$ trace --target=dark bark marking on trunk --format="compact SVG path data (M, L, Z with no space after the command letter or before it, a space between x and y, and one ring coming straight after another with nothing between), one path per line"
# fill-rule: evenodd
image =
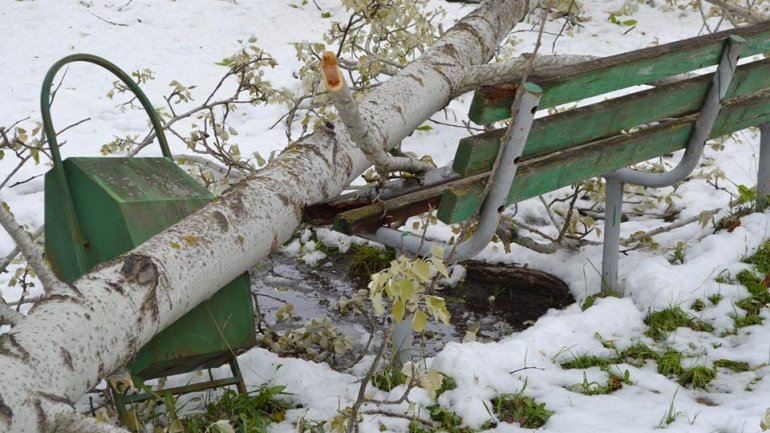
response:
M233 192L225 196L221 197L225 205L229 209L232 211L235 217L241 217L245 215L246 211L245 206L243 202L243 196L242 192Z
M450 94L452 94L456 93L455 87L452 80L446 75L442 68L437 65L433 65L432 68L434 72L441 76L442 79L446 82L448 87L450 90Z
M440 48L440 51L444 54L452 58L456 61L458 60L458 53L454 45L455 44L446 44Z
M29 352L24 349L21 344L20 345L14 336L13 332L9 332L6 338L12 347L17 353L9 352L9 354L15 357L24 361L28 360L30 356Z
M122 285L112 282L107 282L107 286L113 291L120 293L121 295L125 295L125 292L122 286Z
M422 87L424 87L424 80L416 75L414 74L409 74L404 76L407 78L410 78L416 82Z
M38 309L45 305L49 303L72 303L78 305L83 305L83 299L63 294L53 293L48 295L39 301L30 309L29 314L31 314Z
M216 211L214 212L213 212L212 216L220 230L224 233L226 233L229 229L229 224L227 220L227 218L222 212Z
M56 428L53 426L49 426L46 414L42 406L40 398L36 398L34 401L34 409L35 407L37 426L38 424L37 430L42 431L46 431L46 427L51 427Z
M57 403L62 403L70 406L74 405L74 402L65 397L42 391L37 391L36 394L50 401Z
M485 42L484 38L482 36L476 28L470 24L466 22L460 22L454 26L453 30L466 33L471 35L476 40L478 45L483 47Z
M120 272L127 283L136 283L147 288L147 290L140 307L140 312L147 314L151 317L153 321L157 321L159 317L157 290L160 273L159 275L157 266L150 257L140 254L130 254L123 259L123 265ZM144 317L140 316L140 322Z
M72 371L74 371L74 367L72 361L71 353L67 350L61 346L60 351L61 357L64 363L64 365Z
M73 284L71 283L67 283L67 287L75 293L78 297L82 297L84 296L82 292Z
M127 346L127 360L132 360L135 356L139 349L138 339L137 338L132 336L128 339Z
M0 395L0 419L4 420L7 424L11 424L13 416L13 412L11 408L6 405L3 398L2 399L2 395Z

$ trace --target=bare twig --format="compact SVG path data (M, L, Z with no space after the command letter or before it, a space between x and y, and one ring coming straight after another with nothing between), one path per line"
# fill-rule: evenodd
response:
M8 232L19 248L27 261L35 271L45 290L48 291L61 283L48 266L44 262L42 249L34 243L30 236L23 227L15 219L8 206L5 202L0 202L0 225Z
M372 379L385 352L395 328L395 324L391 324L385 332L382 338L382 343L369 369L366 374L361 380L356 400L351 408L349 421L346 429L346 433L358 432L358 414L361 407L367 400L365 392L368 385Z
M8 253L4 258L0 259L0 274L6 271L8 265L17 257L20 252L18 245ZM42 226L34 231L30 236L33 241L36 241L39 236L43 233L44 227Z
M674 223L641 233L633 235L620 241L620 245L627 246L635 242L638 242L646 238L652 237L660 234L672 231L703 219L714 215L719 212L720 209L714 209L702 212L701 214L675 222Z
M127 27L128 25L129 24L119 23L118 23L108 20L97 15L92 12L89 11L90 14L100 20L106 23L116 26Z
M748 8L740 6L721 0L704 0L718 7L729 14L737 16L752 24L756 24L767 20L769 18Z
M242 174L211 160L200 156L188 154L174 154L173 159L179 164L193 163L206 168L217 173L223 177L227 177L234 174L236 178L241 178Z

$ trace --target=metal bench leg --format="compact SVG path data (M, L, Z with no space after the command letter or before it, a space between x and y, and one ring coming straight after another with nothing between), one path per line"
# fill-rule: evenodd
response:
M623 189L624 183L613 178L606 178L606 194L605 219L603 249L602 266L602 277L601 288L602 294L612 294L620 296L621 292L618 280L618 272L620 231L620 227L622 215L622 205Z
M756 190L756 208L760 211L765 209L768 204L768 196L770 196L770 123L766 123L760 126L760 151L758 169L758 180Z

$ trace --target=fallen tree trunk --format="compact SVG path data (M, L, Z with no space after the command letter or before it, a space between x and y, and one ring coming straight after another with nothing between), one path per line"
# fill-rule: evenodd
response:
M290 238L300 222L303 206L335 196L370 165L341 124L328 124L286 149L277 160L253 178L232 188L214 202L125 255L101 265L71 285L56 285L31 313L0 338L0 432L37 433L57 431L56 422L73 414L72 404L107 375L126 364L154 335ZM378 143L390 149L458 94L467 79L464 67L487 63L498 43L525 14L526 0L496 0L487 2L455 25L425 54L387 82L370 92L361 102L361 113Z

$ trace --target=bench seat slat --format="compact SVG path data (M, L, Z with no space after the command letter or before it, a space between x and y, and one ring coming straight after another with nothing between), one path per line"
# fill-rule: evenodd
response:
M709 35L617 55L565 67L546 75L534 75L528 80L538 84L545 90L538 108L544 109L640 84L648 83L717 64L724 47L724 42L729 35L737 35L747 39L742 51L742 58L770 51L770 21L753 26L725 31ZM476 92L469 113L470 119L479 124L486 124L510 118L510 107L513 100L513 90L505 90L506 85L483 88Z
M621 130L625 130L660 119L677 117L698 111L710 85L712 75L704 75L573 110L560 113L536 120L531 131L522 157L526 159L560 150L570 146L618 134ZM505 128L461 139L459 143L452 170L463 176L490 171L496 157ZM726 99L748 94L770 87L770 59L739 66L728 89Z
M524 161L520 164L507 200L509 204L540 195L589 178L601 175L626 166L685 148L697 115L691 115L680 119L652 127L627 135L621 135L535 157ZM718 117L710 134L711 138L719 137L746 128L759 125L770 121L770 88L757 93L734 98L726 102ZM460 222L472 216L484 188L477 175L453 183L453 188L445 191L438 209L438 218L447 223ZM461 187L456 195L452 189Z

